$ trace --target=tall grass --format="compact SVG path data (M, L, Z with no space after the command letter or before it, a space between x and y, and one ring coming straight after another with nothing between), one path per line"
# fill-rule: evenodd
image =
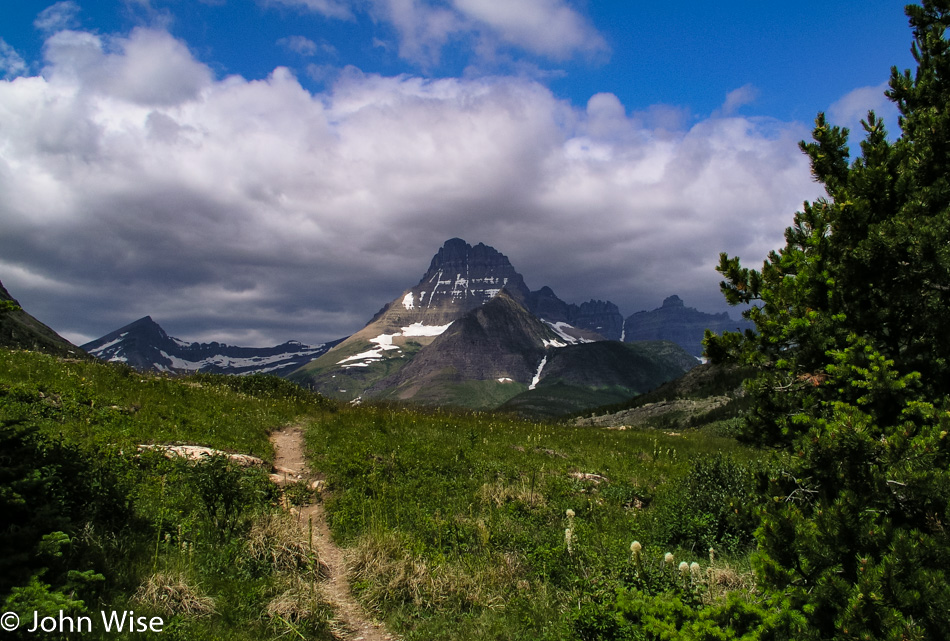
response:
M290 384L271 377L233 377L205 375L179 379L143 374L124 366L83 361L66 361L34 352L0 350L0 415L7 420L26 421L48 434L60 434L69 441L127 446L144 443L183 442L250 454L269 459L274 455L267 436L272 430L326 403Z
M281 497L264 469L241 469L222 456L196 463L166 459L157 451L137 451L141 443L185 442L272 458L268 432L307 413L332 410L334 405L278 378L199 376L177 379L141 374L126 367L60 359L36 353L0 350L0 584L0 607L31 618L33 611L54 615L61 609L78 615L120 609L165 619L163 638L253 640L280 638L293 631L318 639L329 639L332 610L319 590L319 563L310 547L300 542L307 534L279 521ZM106 633L100 628L85 637L119 639L125 636Z
M571 638L572 612L606 586L621 586L630 568L630 542L638 540L646 553L660 559L667 550L682 558L707 563L709 546L720 551L720 567L730 557L740 564L751 545L753 476L761 454L727 439L694 432L671 434L650 430L614 430L557 426L486 414L438 411L420 412L394 406L376 406L323 415L309 424L306 441L316 468L325 472L330 493L326 506L333 530L341 544L352 547L355 582L365 600L412 638L481 639L488 633L511 639Z
M0 423L3 438L30 459L0 481L47 507L30 541L0 533L0 548L9 543L18 555L17 587L46 585L48 600L67 593L84 597L88 607L164 612L170 619L167 638L210 639L329 638L333 614L319 592L319 560L274 521L280 498L261 471L241 471L218 459L199 466L164 459L156 452L135 453L137 443L187 442L272 458L267 432L292 421L304 422L311 466L326 475L326 511L336 541L346 547L353 586L361 600L405 639L524 639L621 638L596 634L623 612L637 614L626 594L641 594L665 604L668 594L685 609L750 591L748 556L755 522L756 478L769 470L761 453L707 430L619 430L553 425L497 415L389 406L342 407L273 377L196 376L178 379L144 375L124 367L62 360L33 353L0 350ZM703 581L684 580L661 559L669 551L679 561L698 562ZM639 562L632 559L631 542L638 541Z

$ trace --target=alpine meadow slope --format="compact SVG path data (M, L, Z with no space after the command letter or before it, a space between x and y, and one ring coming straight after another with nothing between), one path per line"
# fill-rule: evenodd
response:
M0 347L33 350L63 356L86 358L85 352L62 337L53 330L26 312L0 282Z

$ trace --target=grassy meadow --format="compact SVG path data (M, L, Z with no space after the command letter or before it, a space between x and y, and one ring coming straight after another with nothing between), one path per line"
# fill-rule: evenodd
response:
M117 609L164 616L168 638L199 639L339 638L333 610L321 593L319 565L305 531L294 527L279 504L311 498L298 488L283 498L264 470L239 468L220 457L195 465L136 450L143 443L190 443L273 459L268 433L292 421L304 424L310 466L325 477L324 506L335 541L347 550L351 585L359 600L399 638L409 639L666 639L656 611L681 608L685 622L706 611L732 613L760 606L749 565L762 481L781 462L725 436L722 424L686 430L578 428L563 424L531 422L499 414L412 409L396 405L341 406L274 377L193 376L175 379L138 373L125 367L64 360L24 351L0 351L0 416L4 458L0 488L5 511L22 524L0 530L4 610L94 612ZM757 609L735 633L735 639L762 617Z

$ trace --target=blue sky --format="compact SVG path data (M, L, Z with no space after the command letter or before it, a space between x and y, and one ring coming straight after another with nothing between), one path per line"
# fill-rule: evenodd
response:
M912 67L911 36L900 2L879 0L806 2L680 2L676 4L555 0L81 0L58 2L20 0L0 6L0 187L8 196L0 206L0 280L34 314L74 341L87 341L148 313L179 338L265 344L293 338L313 342L355 332L379 307L416 282L443 240L455 236L490 244L508 255L533 289L548 285L569 302L610 298L625 315L657 306L671 293L708 312L724 309L712 266L722 250L756 263L782 241L782 231L803 201L820 195L796 146L820 109L850 128L871 107L895 120L882 92L891 66Z
M372 2L337 3L347 12L311 9L304 0L219 0L204 2L194 0L73 2L79 11L70 11L69 25L102 33L126 33L138 25L162 26L187 43L198 59L210 65L219 76L238 74L249 79L265 78L277 65L292 68L303 86L314 92L324 90L336 71L347 65L383 75L419 74L431 77L460 77L467 73L526 73L542 79L556 94L582 106L595 93L611 92L634 112L661 103L683 108L699 118L719 108L729 92L750 84L756 98L742 108L746 113L807 121L852 89L886 82L890 66L911 67L909 32L899 0L807 0L796 2L688 1L669 4L631 0L573 3L537 2L570 7L589 30L589 44L561 49L521 46L503 39L491 61L477 52L478 29L491 30L485 23L451 33L440 48L432 45L419 52L399 49L407 39L382 10L369 9ZM51 5L47 0L17 0L0 9L2 37L33 65L41 65L44 33L33 25L39 13ZM322 68L319 75L307 71L310 65ZM448 6L434 1L431 7Z

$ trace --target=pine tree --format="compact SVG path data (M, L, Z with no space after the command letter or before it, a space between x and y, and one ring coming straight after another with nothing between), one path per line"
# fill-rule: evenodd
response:
M826 189L827 197L805 204L785 233L786 247L769 255L760 272L742 267L738 259L721 255L722 290L730 304L754 303L745 315L756 323L756 334L707 336L707 353L715 360L737 359L755 365L760 373L750 386L755 406L748 419L746 436L757 442L786 449L794 462L772 481L773 502L759 531L759 584L783 593L808 620L808 634L817 639L950 639L950 429L950 173L950 49L946 30L950 23L950 0L927 0L906 9L914 34L916 73L892 71L887 95L898 107L901 136L891 144L881 120L869 112L860 157L850 160L847 130L829 125L822 113L817 116L812 142L800 145L810 159L813 175Z

